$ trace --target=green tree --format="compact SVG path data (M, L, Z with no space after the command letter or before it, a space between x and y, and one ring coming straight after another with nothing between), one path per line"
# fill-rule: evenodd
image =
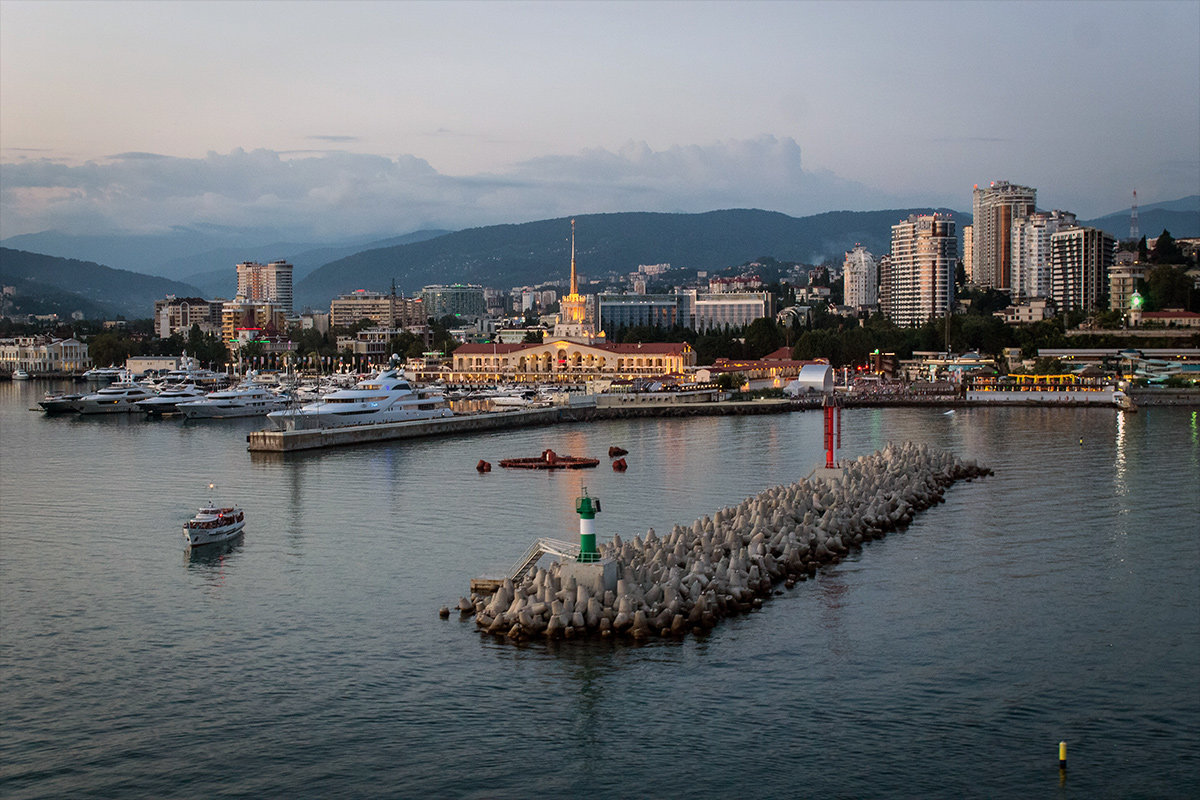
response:
M1180 264L1185 260L1182 251L1175 240L1165 228L1156 241L1153 250L1150 254L1150 262L1157 264Z
M1188 276L1186 268L1160 264L1147 272L1144 283L1145 310L1161 310L1169 308L1182 308L1186 310L1195 310L1192 306L1196 293L1192 279Z
M1137 245L1137 262L1146 263L1149 259L1149 250L1147 244L1147 240L1145 236L1142 236Z
M774 319L764 317L756 320L747 325L744 332L745 346L748 357L757 359L782 347L784 343L784 332Z
M1040 357L1036 359L1031 373L1042 375L1048 374L1052 375L1065 373L1066 369L1061 361L1057 358Z

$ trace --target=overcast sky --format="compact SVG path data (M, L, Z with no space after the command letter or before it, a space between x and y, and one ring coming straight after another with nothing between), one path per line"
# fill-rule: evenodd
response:
M1128 207L1134 188L1143 204L1200 193L1200 2L671 3L333 2L1 2L0 13L0 237L48 229L92 233L206 223L264 227L322 237L523 221L566 214L631 210L686 211L755 206L796 215L926 204L969 210L972 184L1004 179L1037 187L1039 205L1091 217Z

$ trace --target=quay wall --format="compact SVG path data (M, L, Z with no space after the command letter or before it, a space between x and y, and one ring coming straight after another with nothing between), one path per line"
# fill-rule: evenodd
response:
M1139 407L1144 406L1183 406L1200 407L1200 389L1171 389L1142 387L1140 388L1132 388L1126 392Z
M682 417L782 413L791 410L790 404L783 400L734 401L704 404L694 403L644 403L606 407L586 406L538 408L455 416L436 419L307 430L259 430L247 435L248 450L252 452L282 453L413 438L465 434L500 429L585 421L645 417Z

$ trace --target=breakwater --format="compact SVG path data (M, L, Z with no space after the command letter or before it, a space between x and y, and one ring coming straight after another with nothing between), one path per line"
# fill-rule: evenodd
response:
M560 562L532 571L520 580L505 579L492 594L460 599L458 609L464 615L473 613L480 631L513 639L590 635L627 637L633 639L701 633L723 617L760 607L779 582L789 587L815 574L821 565L837 562L853 549L908 524L916 513L941 501L945 489L956 481L992 474L988 469L945 452L911 444L892 446L829 471L783 486L774 487L685 527L676 525L668 535L659 537L652 529L628 542L617 536L600 547L601 557L615 561L619 576L615 589L601 592L562 575Z

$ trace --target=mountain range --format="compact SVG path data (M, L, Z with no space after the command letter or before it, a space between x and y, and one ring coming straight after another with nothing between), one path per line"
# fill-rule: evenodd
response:
M154 302L170 294L178 296L199 296L199 290L194 286L160 277L107 267L99 264L29 252L3 247L0 251L0 284L14 287L14 305L36 307L44 301L52 301L56 312L65 317L78 310L86 317L104 317L123 316L130 319L147 318L153 315ZM25 311L13 313L52 313L48 311Z
M931 208L863 212L834 212L801 218L763 210L727 210L693 214L631 212L575 216L577 269L589 278L634 272L640 264L670 263L675 268L718 270L765 256L811 264L839 258L857 242L878 253L888 246L891 225L911 213L928 213ZM382 290L395 282L400 291L413 292L430 283L469 283L506 287L564 280L570 269L571 218L463 230L421 242L364 251L324 265L295 285L296 304L326 304L331 297L360 288Z
M56 309L70 306L72 293L79 297L75 309L87 315L147 317L154 301L168 294L211 297L232 296L237 283L233 266L240 261L286 259L294 265L296 307L326 308L332 296L359 288L386 290L395 282L398 289L410 294L431 283L469 282L504 288L564 279L570 267L570 217L449 232L426 229L399 236L316 243L267 238L268 231L182 230L151 236L80 237L47 232L13 237L0 241L0 277L27 303L41 291ZM766 256L803 263L840 262L842 252L859 242L877 255L888 251L891 225L913 213L929 213L928 207L865 212L836 211L797 219L777 212L744 209L685 214L632 212L576 216L577 269L587 277L618 275L634 271L639 264L671 263L673 267L716 271ZM1200 236L1200 195L1169 202L1148 204L1139 209L1140 230L1152 239L1165 228L1178 238ZM1101 228L1122 239L1129 235L1129 212L1123 211L1080 223ZM106 267L73 253L124 255L150 274ZM960 227L970 222L970 214L951 211Z

